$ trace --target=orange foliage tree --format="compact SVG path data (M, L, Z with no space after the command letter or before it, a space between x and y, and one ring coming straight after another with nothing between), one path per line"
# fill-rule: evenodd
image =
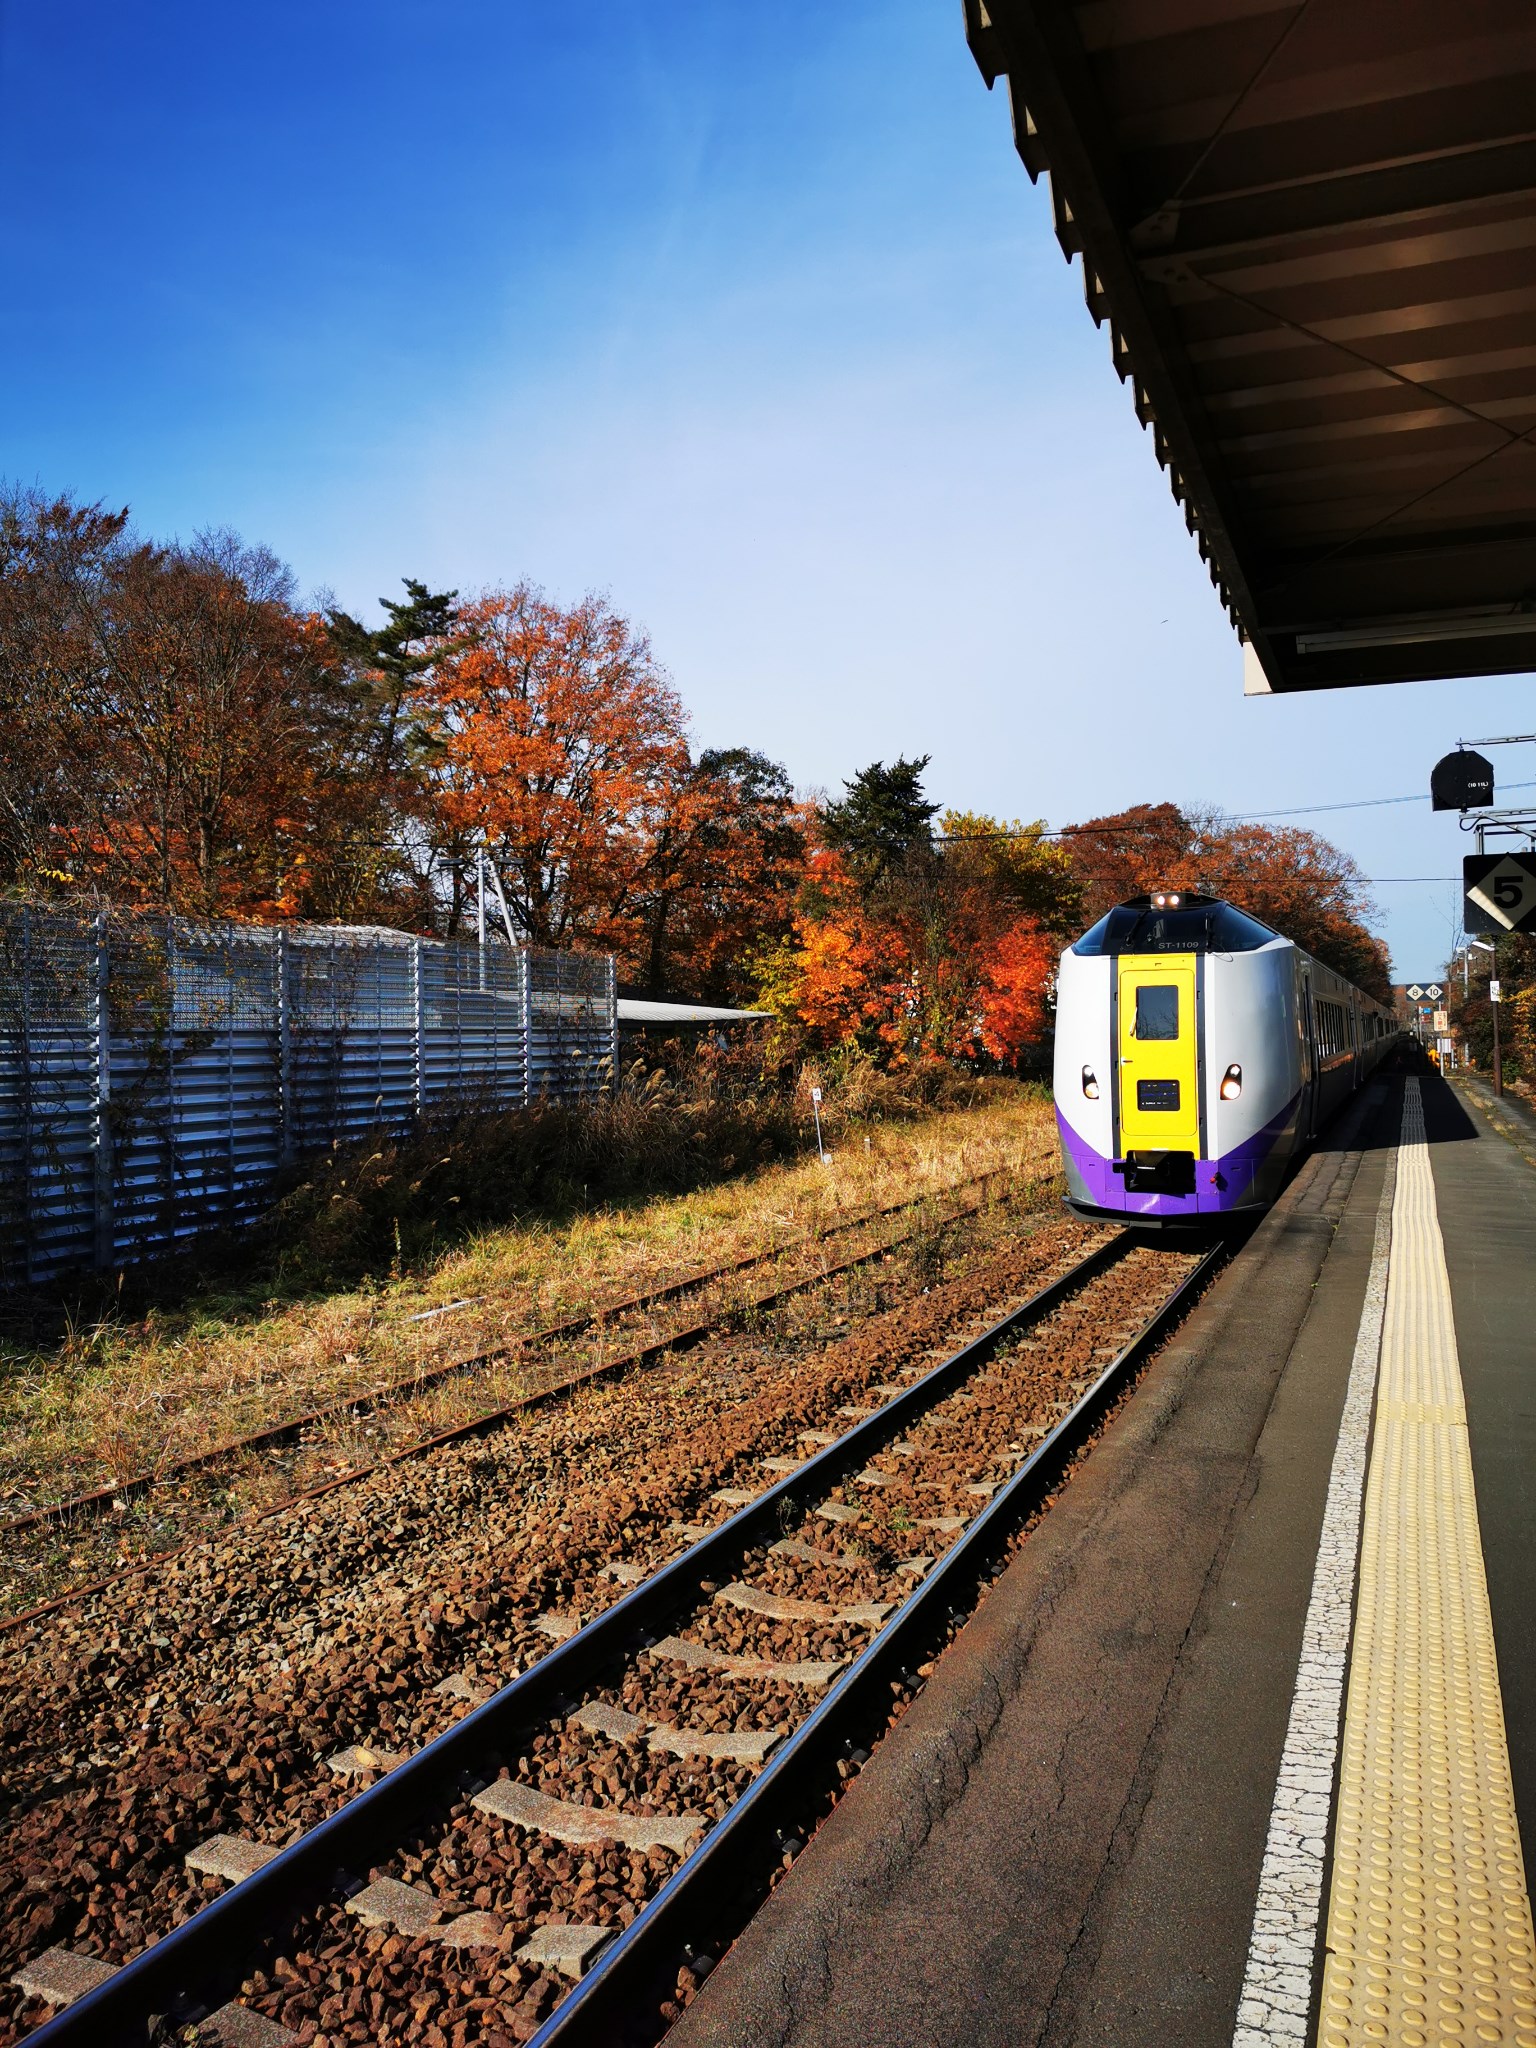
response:
M1352 858L1315 833L1294 828L1276 829L1254 824L1227 824L1217 819L1204 826L1200 848L1186 863L1185 873L1191 880L1198 870L1210 892L1221 894L1264 921L1384 1003L1391 1000L1390 966L1384 943L1370 930L1368 920L1376 914L1364 879Z
M1350 857L1314 832L1229 821L1218 812L1186 813L1171 804L1141 805L1067 829L1064 841L1081 880L1085 920L1095 919L1117 902L1161 886L1225 896L1381 1000L1390 1001L1390 971L1385 947L1368 926L1376 911L1357 865Z
M1047 1027L1047 991L1055 972L1060 945L1059 936L1043 931L1034 919L1024 915L1005 927L981 962L976 1034L984 1050L1001 1063L1012 1064L1043 1037Z
M412 700L429 817L446 853L482 841L496 862L519 938L533 944L606 943L652 874L661 829L689 767L682 704L652 657L648 642L597 597L563 610L526 582L507 591L493 591L459 607L454 639L420 681Z
M1062 934L1075 915L1078 894L1069 861L1044 839L1041 826L1007 825L973 814L946 812L935 834L919 778L924 762L899 762L889 769L879 762L847 786L847 796L823 814L838 845L814 852L796 908L792 936L760 958L759 998L777 1013L786 1041L822 1048L857 1046L886 1064L959 1057L1015 1065L1039 1047L1048 1027L1049 991Z
M1176 805L1142 804L1066 828L1062 843L1079 883L1082 925L1091 925L1116 904L1156 886L1173 886L1174 871L1180 868L1195 839L1195 826Z
M797 810L783 770L744 749L691 754L682 705L642 634L598 596L562 608L527 582L459 606L450 638L414 688L411 705L424 790L422 813L451 881L450 931L463 920L476 848L484 844L501 879L518 939L546 947L581 943L615 952L626 981L711 994L736 985L750 941L786 910L804 848Z

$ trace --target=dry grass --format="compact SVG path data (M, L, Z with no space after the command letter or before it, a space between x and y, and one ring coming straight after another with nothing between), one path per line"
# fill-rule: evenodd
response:
M176 1462L238 1436L388 1384L407 1388L419 1374L684 1275L784 1243L804 1247L830 1224L869 1208L937 1193L997 1168L1029 1178L1052 1170L1056 1146L1048 1103L1038 1089L994 1087L976 1107L933 1111L916 1122L842 1121L831 1165L809 1158L761 1167L705 1187L547 1219L514 1220L481 1230L400 1278L374 1278L295 1302L253 1302L216 1287L132 1319L108 1316L66 1329L54 1342L10 1345L0 1383L0 1512L11 1513ZM409 1403L417 1421L456 1420L467 1396L452 1382ZM327 1450L340 1466L356 1462L380 1445L366 1418L350 1423ZM474 1382L477 1407L524 1389L526 1368L512 1361ZM633 1342L672 1326L669 1310L626 1322L624 1336ZM561 1354L565 1371L583 1362L580 1343ZM598 1329L584 1347L593 1355L612 1346ZM425 1322L410 1318L465 1302ZM840 1239L828 1258L854 1247Z

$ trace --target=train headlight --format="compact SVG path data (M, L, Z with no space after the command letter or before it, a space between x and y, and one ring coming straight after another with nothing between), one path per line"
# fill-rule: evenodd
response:
M1097 1100L1099 1096L1099 1087L1096 1076L1092 1068L1085 1064L1082 1069L1082 1087L1084 1096L1091 1100Z
M1240 1064L1234 1063L1229 1065L1221 1082L1219 1091L1221 1099L1225 1101L1236 1100L1242 1093L1242 1070Z

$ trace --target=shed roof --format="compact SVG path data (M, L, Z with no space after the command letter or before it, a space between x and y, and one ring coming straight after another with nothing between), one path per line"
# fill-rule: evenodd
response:
M1259 692L1536 670L1536 9L1520 0L964 0L970 48L988 83L1007 76L1018 149L1033 179L1048 171L1058 237L1067 256L1082 255L1086 297L1245 646L1245 688Z
M771 1012L636 998L620 997L617 1002L617 1015L620 1026L667 1025L696 1026L726 1025L770 1020Z

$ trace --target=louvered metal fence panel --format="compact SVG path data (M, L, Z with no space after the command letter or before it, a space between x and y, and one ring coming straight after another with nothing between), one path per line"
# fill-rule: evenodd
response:
M477 948L424 948L421 965L423 1026L420 1083L424 1110L437 1104L483 1102L490 1107L520 1106L526 1102L528 1065L525 1008L528 954L503 947L487 947L483 962Z
M4 1229L0 1244L0 1279L23 1279L94 1262L96 1250L96 1066L93 1047L84 1032L44 1028L29 1033L25 1058L12 1051L7 1063L17 1073L20 1113L17 1130L7 1136L6 1152L21 1159L21 1181L7 1184L3 1205Z
M445 944L386 932L307 927L275 930L103 915L91 920L35 906L0 905L0 1284L36 1284L83 1265L112 1269L185 1246L210 1229L238 1226L260 1208L278 1168L291 1159L380 1130L402 1132L432 1114L525 1105L542 1097L587 1101L611 1082L617 1019L612 965L607 958Z
M612 1081L617 1057L616 996L613 961L608 957L542 952L528 954L527 1021L530 1101L542 1096L570 1100L593 1099Z

